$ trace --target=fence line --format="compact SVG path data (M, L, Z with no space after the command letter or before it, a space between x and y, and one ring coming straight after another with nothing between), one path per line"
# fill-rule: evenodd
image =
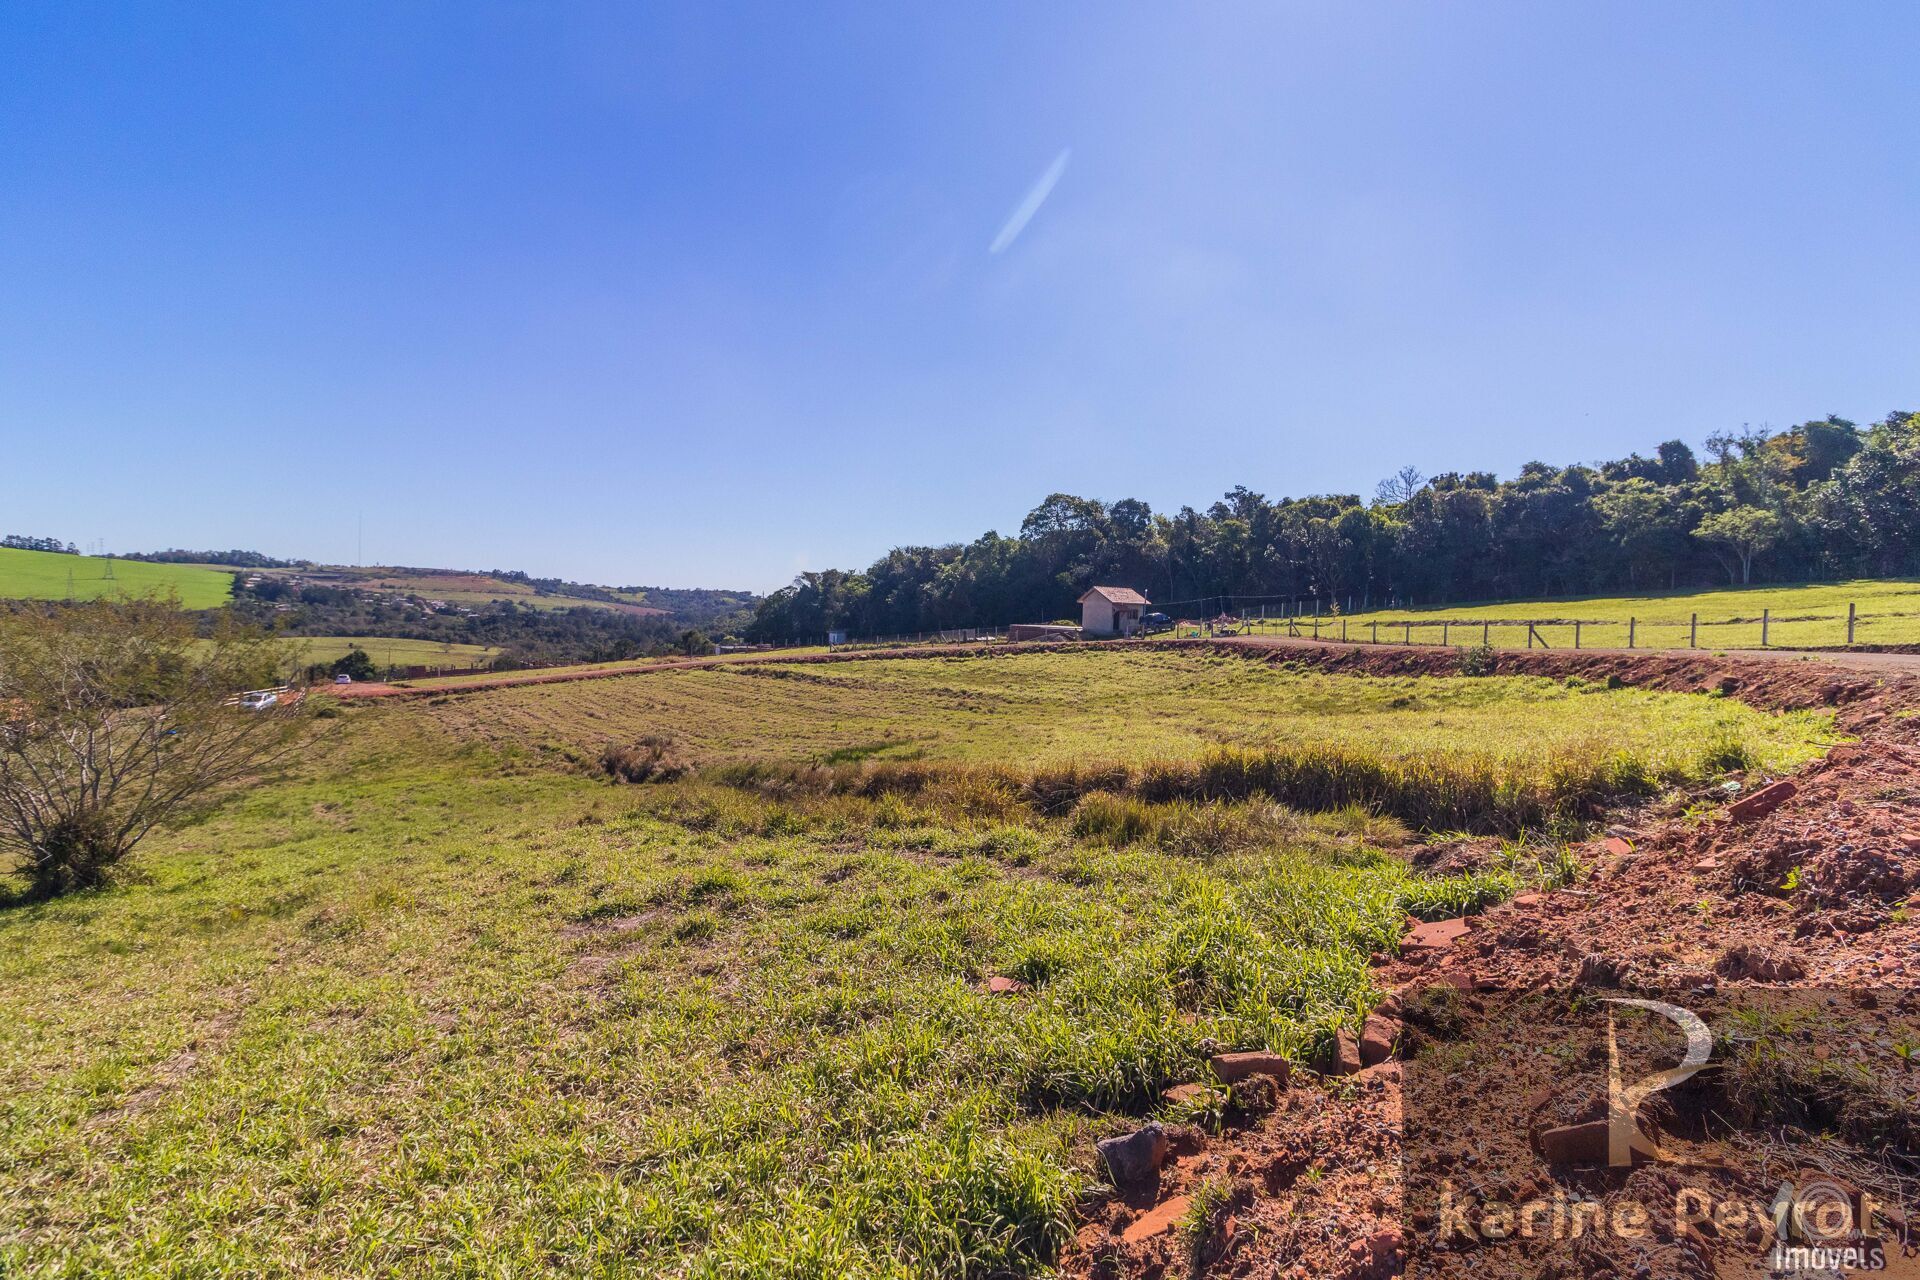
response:
M874 647L887 645L946 644L999 640L1004 640L1008 632L1004 629L980 628L958 628L883 636L826 638L824 642L828 648Z
M1920 611L1867 614L1850 602L1845 613L1797 614L1775 618L1768 607L1756 617L1703 618L1695 611L1682 620L1669 617L1650 621L1633 614L1622 620L1581 618L1364 618L1357 627L1347 615L1298 612L1180 621L1154 635L1194 638L1239 635L1274 635L1350 643L1422 645L1461 647L1475 643L1495 647L1556 649L1801 648L1836 648L1875 643L1872 628L1911 621L1911 632L1878 643L1920 645ZM873 636L820 636L772 644L768 649L823 646L830 649L1006 641L1007 628L956 628Z
M1643 619L1634 614L1623 619L1555 618L1461 619L1366 618L1357 632L1347 617L1250 617L1181 624L1177 632L1184 635L1284 634L1293 638L1376 644L1459 646L1476 641L1490 647L1591 649L1595 648L1840 648L1877 643L1870 633L1877 624L1885 637L1879 644L1920 644L1920 621L1910 628L1912 634L1886 635L1886 626L1920 619L1920 612L1861 613L1856 602L1847 604L1845 613L1794 614L1775 618L1769 606L1756 617L1702 618L1697 611L1680 618Z

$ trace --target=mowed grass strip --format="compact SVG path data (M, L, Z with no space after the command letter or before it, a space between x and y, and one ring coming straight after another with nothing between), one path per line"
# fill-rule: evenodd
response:
M1576 597L1479 605L1362 612L1345 619L1348 640L1369 640L1377 622L1380 641L1401 641L1410 622L1415 642L1438 643L1442 621L1453 624L1447 637L1451 644L1479 644L1483 630L1494 647L1528 647L1526 627L1511 624L1529 621L1544 623L1538 637L1555 648L1572 647L1574 620L1582 621L1580 641L1584 647L1626 647L1629 619L1635 620L1633 641L1637 647L1685 648L1693 634L1691 620L1698 615L1698 645L1704 649L1759 648L1763 613L1771 614L1767 636L1772 647L1833 647L1845 645L1848 605L1859 610L1854 639L1857 644L1920 644L1920 582L1901 580L1858 580L1849 582L1739 588L1613 597ZM1340 618L1322 618L1320 635L1340 635Z
M208 566L161 564L0 547L0 599L87 600L103 598L142 597L171 591L177 595L182 607L195 610L217 608L230 599L234 571Z

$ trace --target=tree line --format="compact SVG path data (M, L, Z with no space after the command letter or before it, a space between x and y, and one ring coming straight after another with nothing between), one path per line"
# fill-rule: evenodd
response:
M13 534L0 538L0 548L41 551L75 555L79 554L77 546L70 542L64 542L57 538Z
M268 577L255 583L237 583L231 603L220 611L291 637L333 635L401 638L496 647L502 651L492 665L500 671L528 665L615 661L708 650L710 620L696 617L644 616L588 605L548 608L502 599L463 609L429 610L415 597L314 583L294 585ZM357 669L341 668L348 674L364 677Z
M1239 486L1208 507L1160 515L1139 499L1107 501L1052 494L1026 516L1016 537L989 531L968 544L895 548L863 571L809 571L760 602L748 638L779 643L816 639L834 630L865 636L1077 618L1076 597L1093 583L1136 587L1172 609L1264 601L1339 610L1638 591L1920 572L1920 415L1903 410L1867 427L1833 416L1786 429L1717 433L1704 441L1704 457L1679 440L1598 465L1529 463L1504 482L1488 472L1449 472L1429 478L1409 467L1382 481L1373 496L1329 495L1276 499Z

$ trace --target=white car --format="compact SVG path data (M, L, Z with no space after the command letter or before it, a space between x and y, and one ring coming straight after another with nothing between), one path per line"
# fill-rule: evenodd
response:
M254 710L263 710L277 704L279 700L278 694L272 691L263 691L244 694L240 700L240 705L243 709Z

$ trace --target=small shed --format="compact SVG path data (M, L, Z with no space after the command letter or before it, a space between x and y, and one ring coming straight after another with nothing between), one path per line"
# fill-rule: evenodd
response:
M1143 612L1150 603L1144 595L1130 588L1107 586L1093 586L1079 598L1082 615L1082 634L1091 637L1124 637L1140 632Z

